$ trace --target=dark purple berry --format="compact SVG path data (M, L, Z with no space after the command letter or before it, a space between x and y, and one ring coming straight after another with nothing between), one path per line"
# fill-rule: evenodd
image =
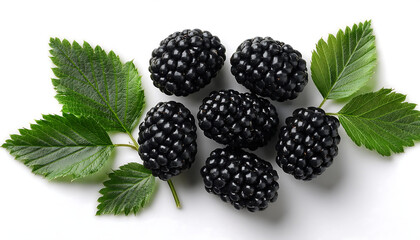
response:
M214 78L223 65L226 58L225 53L225 48L220 42L219 38L206 31L202 31L198 29L192 30L185 30L181 32L176 32L170 35L165 39L161 41L160 46L153 51L149 69L154 86L158 88L164 93L170 95L185 96L197 91L210 83L211 79Z
M293 49L291 46L275 40L269 37L258 37L245 40L237 49L230 59L232 66L231 71L238 83L242 84L252 92L265 97L269 97L274 100L283 101L294 99L302 92L308 81L308 77L306 63L299 51Z
M170 178L179 174L183 171L190 168L195 159L197 150L196 137L196 127L193 116L185 106L177 102L172 101L159 103L147 113L144 121L139 125L139 136L138 140L139 146L139 154L145 167L151 170L153 175L163 180L167 180Z
M251 93L240 93L234 90L213 91L209 96L204 99L197 115L199 127L203 130L206 136L220 143L240 148L248 148L252 150L265 145L270 138L274 135L279 121L275 107L267 100L259 97Z
M229 202L237 209L241 209L245 208L252 212L266 209L269 203L275 201L278 195L277 191L279 187L277 182L278 178L277 172L273 169L270 163L258 157L254 154L243 151L244 150L229 148L220 148L213 151L207 160L205 166L201 168L201 173L204 183L206 191L218 195L224 202Z
M322 109L313 107L301 108L295 110L292 116L286 119L286 125L281 127L279 140L276 146L277 152L276 162L285 172L291 174L297 179L310 180L324 172L324 170L332 164L334 158L338 153L338 145L340 141L340 137L338 133L339 121L335 117L326 115Z

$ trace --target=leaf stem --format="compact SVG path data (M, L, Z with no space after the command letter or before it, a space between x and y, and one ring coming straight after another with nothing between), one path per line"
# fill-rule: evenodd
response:
M322 102L321 103L318 108L321 108L324 104L326 102L327 98L324 98Z
M168 181L167 179L167 182L171 190L173 197L175 201L176 206L177 208L181 208L181 205L177 194L174 186L170 178Z
M139 147L139 145L133 136L130 132L127 132L127 133L132 141L133 141L133 143L137 151L138 151Z
M114 144L114 146L119 147L129 147L137 151L137 147L133 145L129 144Z
M326 115L330 115L331 117L331 115L338 116L340 114L336 113L326 113Z

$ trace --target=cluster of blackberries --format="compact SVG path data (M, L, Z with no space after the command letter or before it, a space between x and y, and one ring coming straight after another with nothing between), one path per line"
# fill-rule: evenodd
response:
M206 136L222 144L229 145L224 149L217 149L212 152L201 172L207 191L220 196L223 201L230 202L236 209L246 208L250 211L261 210L265 209L269 202L276 201L278 185L277 181L278 177L277 172L273 169L271 164L251 153L245 152L240 148L248 148L253 150L260 146L264 146L275 133L279 121L275 107L267 100L259 97L252 93L242 93L232 90L213 91L209 97L205 98L199 108L198 117L199 126Z
M252 93L240 93L234 90L213 91L203 101L197 114L198 124L206 136L228 147L214 150L201 169L201 173L207 192L218 195L224 202L229 202L237 209L245 208L251 211L262 210L277 199L278 176L271 164L252 153L246 152L242 148L254 150L267 144L270 138L275 134L279 121L275 107L267 100L259 96L268 97L279 102L296 98L308 82L306 63L301 54L288 45L268 37L264 38L257 37L244 41L237 49L230 59L232 65L231 70L237 81L249 89ZM195 29L172 33L153 51L149 69L154 85L167 95L186 96L206 86L222 67L225 60L225 48L220 42L219 38L206 31ZM144 166L152 171L153 175L165 181L191 167L197 151L196 136L196 127L193 116L183 104L172 101L158 104L148 112L144 121L140 126L139 139L139 154L144 162ZM292 116L286 119L286 124L281 128L278 142L276 146L277 152L276 162L285 172L291 174L297 179L310 180L319 175L330 165L337 154L340 140L338 133L339 122L335 117L329 116L320 108L309 107L295 110Z

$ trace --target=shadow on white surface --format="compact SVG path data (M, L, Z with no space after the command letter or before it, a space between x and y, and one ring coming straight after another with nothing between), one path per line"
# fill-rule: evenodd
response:
M334 160L332 165L324 171L324 173L312 180L306 183L309 185L313 185L312 186L321 188L327 191L333 191L338 187L345 176L345 165L344 161L348 162L347 161L347 156L343 156L345 155L339 153L339 154Z
M287 194L286 189L283 188L281 183L280 182L280 187L278 191L278 198L274 203L270 203L267 209L263 210L265 211L253 212L253 213L246 210L240 210L244 212L242 212L243 218L244 217L258 221L264 221L266 225L267 224L274 225L280 225L283 220L287 219L288 209L289 209L287 199Z

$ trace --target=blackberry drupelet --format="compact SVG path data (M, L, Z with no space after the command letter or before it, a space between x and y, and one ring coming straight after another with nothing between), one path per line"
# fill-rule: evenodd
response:
M275 40L269 37L257 37L255 38L246 40L240 45L232 56L230 60L232 66L231 71L238 83L242 84L253 93L279 101L284 101L294 99L302 92L308 81L308 76L306 67L306 63L299 51L293 49L291 46Z
M206 191L218 195L224 202L229 202L237 209L247 208L251 212L258 210L263 210L268 207L269 202L273 202L277 199L279 186L277 182L278 178L277 172L273 169L270 163L258 157L254 154L246 152L242 150L228 147L223 149L220 148L213 151L210 155L201 171Z
M240 93L234 90L212 91L209 96L204 99L197 116L199 126L204 132L206 136L222 144L230 145L235 147L248 148L252 150L265 145L270 138L275 134L277 126L279 122L275 107L267 100L259 97L251 93Z
M138 140L139 146L139 154L143 161L144 166L152 171L153 175L163 180L167 180L170 178L179 174L184 170L189 169L191 165L194 161L197 150L196 139L196 127L193 116L187 108L181 103L172 101L168 102L163 102L159 103L148 112L144 120L139 127L139 136Z
M154 86L158 88L164 93L170 95L185 96L197 91L201 88L210 83L211 79L214 78L223 65L226 58L225 53L225 48L220 42L219 38L206 31L202 31L198 29L192 30L185 30L181 32L176 32L170 35L160 43L160 46L153 51L149 69Z
M338 133L339 122L337 118L326 115L322 109L313 107L301 108L294 110L293 116L286 118L286 125L281 128L279 141L276 146L277 152L277 156L276 161L281 168L287 173L291 174L297 179L310 180L321 174L324 170L332 164L334 158L338 152L338 145L340 141L340 137Z

